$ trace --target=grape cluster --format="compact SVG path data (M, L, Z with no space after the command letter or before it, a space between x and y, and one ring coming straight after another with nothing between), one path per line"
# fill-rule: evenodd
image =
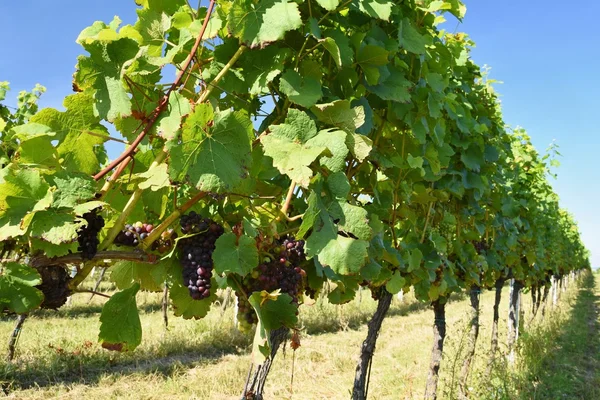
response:
M224 232L223 227L215 222L208 218L204 218L193 211L187 215L183 215L180 220L181 230L183 234L192 234L193 236L181 239L178 243L178 247L180 250L180 259L183 269L183 284L188 287L191 297L196 300L200 300L210 296L211 282L213 265L212 254L215 248L215 242Z
M100 209L95 209L82 215L82 217L88 224L77 231L79 244L78 249L82 254L82 258L91 260L95 256L99 242L98 234L104 226L104 218L96 212Z
M42 279L42 283L35 288L39 289L44 295L44 299L40 307L44 309L57 309L66 303L68 297L71 293L68 287L68 284L71 279L68 273L62 265L51 265L49 266L41 267L37 269Z
M237 300L237 327L240 332L245 333L249 333L251 330L254 323L255 325L258 321L258 318L253 308L246 298L242 295L240 295L235 291Z
M486 252L489 248L489 247L486 241L485 240L481 240L479 241L474 241L473 244L478 255Z
M126 246L135 247L150 234L155 227L151 224L147 224L139 221L133 224L129 224L125 225L124 229L118 234L114 241L114 244Z
M296 305L299 303L299 295L303 286L303 278L307 275L301 265L306 262L304 250L304 241L295 239L290 237L287 237L280 241L269 251L270 256L265 258L262 263L243 279L242 285L246 293L249 295L254 292L265 290L269 292L280 289L282 293L288 294ZM256 316L250 305L245 305L246 301L238 301L238 321L244 321L244 323L250 325L256 322Z

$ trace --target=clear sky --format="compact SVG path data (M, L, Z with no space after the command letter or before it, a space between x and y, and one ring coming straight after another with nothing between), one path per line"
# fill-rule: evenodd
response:
M578 221L586 245L592 252L592 265L600 268L600 240L595 230L600 226L600 169L595 166L600 158L600 136L598 119L600 115L600 46L597 29L598 0L580 0L571 5L559 0L466 0L467 14L463 23L449 22L444 25L449 31L467 32L477 45L472 54L478 64L492 66L490 77L505 82L495 87L501 96L505 121L512 126L518 125L527 129L539 151L544 151L554 139L559 146L561 167L557 170L558 178L553 184L561 199L561 204L572 212ZM11 98L20 90L31 89L38 81L49 89L42 98L41 106L61 108L62 98L71 93L71 79L77 56L83 50L74 42L80 31L97 20L109 21L117 14L126 24L135 22L135 5L133 0L109 0L97 1L65 0L50 2L35 0L0 1L0 36L2 40L0 59L0 80L11 81Z

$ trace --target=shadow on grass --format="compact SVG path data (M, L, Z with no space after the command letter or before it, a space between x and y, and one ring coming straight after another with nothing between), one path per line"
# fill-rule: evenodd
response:
M187 369L218 362L222 357L232 354L249 354L252 338L241 334L229 324L208 327L203 338L195 343L183 337L169 337L155 346L130 353L119 354L102 350L95 344L83 345L69 352L55 347L55 352L45 357L23 358L12 364L0 363L0 385L6 393L36 387L48 387L56 385L84 384L89 385L98 384L103 378L137 374L146 374L150 373L165 377L169 377ZM352 310L346 318L341 318L331 311L334 307L323 307L330 311L323 315L314 312L304 320L305 332L312 335L335 332L348 329L360 329L371 317L374 310ZM94 304L65 307L56 311L39 311L35 313L35 318L45 319L82 317L99 314L103 306ZM426 302L412 301L393 305L388 312L388 317L403 316L428 309L430 305ZM140 310L149 313L160 311L160 304L148 303L140 306ZM451 297L451 301L458 301L464 299L464 295L458 294Z
M172 338L151 348L130 353L116 353L107 351L92 343L84 344L71 351L66 351L58 347L53 347L54 353L48 357L29 360L25 359L18 360L12 364L0 362L0 386L6 393L36 387L47 387L57 385L82 384L91 385L99 383L103 378L137 374L153 374L169 378L180 371L199 366L214 363L226 355L247 353L251 343L251 338L243 335L235 330L224 327L215 327L199 342L191 343L184 337Z

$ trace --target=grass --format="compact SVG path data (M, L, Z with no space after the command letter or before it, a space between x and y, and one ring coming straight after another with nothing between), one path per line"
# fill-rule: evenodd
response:
M98 313L105 299L96 297L90 304L86 304L89 295L75 295L73 303L57 312L36 312L26 321L18 346L17 358L11 365L0 361L0 380L9 398L36 399L54 398L67 399L93 398L98 399L238 399L251 361L250 349L251 339L237 332L233 325L233 310L215 307L204 320L188 321L170 315L168 332L164 329L160 307L161 294L143 293L138 296L144 335L142 345L132 353L120 354L106 351L97 344ZM509 399L600 398L598 394L600 368L597 309L599 290L589 278L579 290L572 289L561 300L561 307L542 323L528 325L521 339L518 364L511 367L499 362L490 378L486 374L494 292L483 292L481 302L481 327L472 382L472 398ZM267 383L267 399L348 399L360 346L366 335L366 323L376 306L366 290L355 301L343 306L333 306L322 300L301 310L302 346L295 353L289 348L279 354ZM406 295L403 303L395 300L383 325L373 363L369 393L370 399L422 399L431 350L433 314L425 305ZM447 307L448 332L441 378L440 393L442 398L455 398L457 373L460 369L468 318L468 300L457 296ZM500 340L505 340L508 288L504 289L501 311ZM8 338L15 320L0 320L0 338ZM530 310L530 296L524 296L524 308Z

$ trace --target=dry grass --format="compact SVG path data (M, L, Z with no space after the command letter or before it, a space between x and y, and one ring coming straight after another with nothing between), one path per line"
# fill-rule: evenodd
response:
M202 321L187 321L171 316L169 330L165 332L160 311L160 294L144 293L139 295L138 302L143 311L141 317L144 333L143 344L131 354L119 354L106 351L97 344L98 314L103 299L95 298L91 305L85 305L88 295L79 295L71 306L66 306L58 312L41 312L30 317L26 322L19 344L17 358L12 365L0 363L0 381L9 392L8 398L31 399L59 398L64 399L92 398L97 399L238 399L251 361L250 339L238 333L233 326L233 310L229 309L224 313L217 307ZM360 345L366 334L366 322L376 306L367 290L356 300L344 306L333 306L322 300L301 311L303 326L302 347L294 353L289 349L279 354L268 381L267 394L269 399L348 399ZM422 399L432 343L432 312L408 295L403 302L395 301L383 325L373 365L369 395L370 399ZM448 334L440 389L446 398L453 398L453 375L460 370L462 344L467 321L468 300L459 298L447 305ZM482 293L481 329L473 382L475 387L488 378L477 374L485 368L491 331L493 292ZM501 342L506 326L508 287L504 289L501 311ZM14 324L13 320L0 320L0 338L8 338ZM568 314L571 307L565 296L562 314ZM524 296L526 316L530 308L530 296Z

